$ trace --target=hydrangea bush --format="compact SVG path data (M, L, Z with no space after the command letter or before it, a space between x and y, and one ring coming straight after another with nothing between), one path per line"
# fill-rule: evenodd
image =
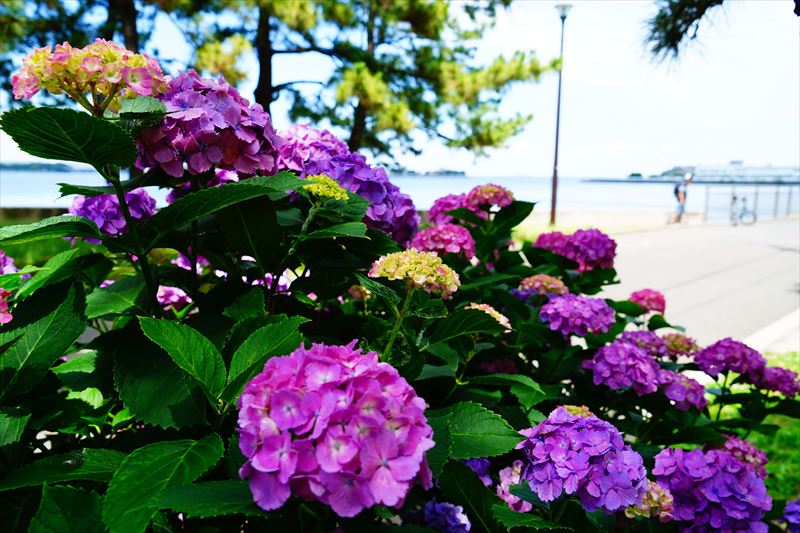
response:
M30 155L89 164L99 174L95 186L61 185L75 200L69 213L28 224L0 228L0 247L66 238L72 246L41 264L24 265L0 251L0 498L7 530L212 531L503 531L527 529L589 531L760 531L798 528L798 506L769 497L768 458L746 438L778 429L764 421L771 414L798 417L800 384L794 371L768 366L762 354L730 338L703 347L666 319L664 295L649 289L617 302L603 297L602 289L616 280L614 240L596 229L542 234L533 242L519 242L511 233L534 209L502 187L489 184L436 200L422 230L414 204L386 175L327 131L296 124L278 133L266 111L250 103L222 79L208 80L191 71L167 77L154 59L101 40L81 50L65 44L32 52L13 79L15 96L27 100L40 90L70 95L81 110L27 106L0 115L0 127ZM169 204L158 209L147 190L166 188Z

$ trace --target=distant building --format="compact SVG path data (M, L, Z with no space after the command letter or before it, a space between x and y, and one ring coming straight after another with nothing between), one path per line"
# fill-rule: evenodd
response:
M687 173L693 173L696 182L753 182L776 183L800 183L800 166L746 166L742 160L735 160L724 166L683 166L675 167L655 176L650 176L648 180L659 181L673 181Z

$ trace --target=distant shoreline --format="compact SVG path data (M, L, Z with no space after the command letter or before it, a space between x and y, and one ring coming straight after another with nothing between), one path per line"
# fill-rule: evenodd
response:
M753 180L710 180L694 179L691 184L716 185L750 185L789 186L800 186L800 181L775 181ZM580 181L595 183L614 183L637 184L673 184L679 181L683 181L681 176L671 180L667 179L652 180L619 178L584 178Z
M76 168L66 164L58 163L0 163L0 171L29 172L51 172L60 173L83 172L92 172L92 169Z

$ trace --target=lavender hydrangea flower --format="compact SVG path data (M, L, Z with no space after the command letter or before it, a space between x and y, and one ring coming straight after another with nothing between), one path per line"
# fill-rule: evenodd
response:
M354 341L347 345L335 346L320 344L299 348L290 355L270 358L262 371L247 384L238 401L240 448L247 460L240 470L241 477L248 479L254 501L265 510L273 510L282 506L292 493L306 499L315 499L330 506L338 516L351 517L376 503L393 507L401 504L416 479L427 489L432 486L431 473L425 460L425 452L433 447L432 430L424 416L425 402L391 364L379 363L377 353L356 350Z
M579 230L568 236L560 232L555 232L540 234L534 244L535 247L548 250L578 263L580 271L588 271L597 268L604 269L613 267L613 262L616 255L616 242L604 233L596 229L589 229L585 230Z
M592 415L584 416L572 414L562 405L551 412L547 419L534 427L520 432L527 438L517 445L517 449L522 449L526 459L522 477L528 481L531 489L544 501L552 501L564 494L576 494L587 511L592 512L601 509L607 513L612 513L635 504L640 504L648 484L641 456L624 443L621 433L612 425Z
M507 503L509 508L514 511L524 513L532 509L532 504L510 493L510 487L521 484L522 482L522 473L524 466L523 460L514 460L511 466L501 469L498 474L500 482L496 488L496 495Z
M744 344L729 338L725 338L699 351L695 356L695 361L701 370L713 377L717 377L722 372L731 371L748 376L751 380L756 381L762 374L766 365L766 361L760 353Z
M653 472L658 483L669 490L674 499L672 516L673 520L686 522L683 531L742 531L766 533L768 529L766 524L761 521L766 511L771 510L772 502L763 480L730 453L722 450L703 451L699 449L689 450L667 448L656 454Z
M787 502L784 511L783 521L787 524L787 531L790 533L800 533L800 498Z
M488 219L488 213L484 211L474 204L468 203L467 194L462 193L460 194L450 194L435 200L428 213L428 217L431 223L436 225L449 223L453 221L453 217L446 212L461 208L468 209L484 220Z
M650 356L654 358L662 358L667 356L667 349L666 344L663 339L651 331L638 330L636 331L625 331L616 339L620 342L626 342L634 345L642 349Z
M216 81L202 78L193 70L181 73L170 81L168 92L160 97L168 111L160 125L144 130L137 139L140 155L136 165L142 168L160 167L169 175L180 178L184 176L184 163L189 174L197 175L213 168L233 170L242 175L249 176L261 172L269 175L277 170L277 149L282 142L272 127L270 115L258 104L251 104L221 78Z
M633 292L628 299L628 300L639 305L646 310L664 314L665 310L665 298L663 294L658 291L646 288Z
M614 310L602 299L569 294L554 297L540 309L539 317L554 331L560 331L565 337L571 335L583 336L589 333L597 334L607 332L615 322Z
M753 382L758 388L763 390L777 392L789 398L793 398L800 394L800 378L797 373L787 369L778 367L766 367L760 376Z
M462 533L471 531L471 524L462 507L445 502L439 503L433 499L425 504L422 508L417 511L406 514L403 518L403 524L410 524L419 525L432 530L444 533Z
M731 435L725 435L726 440L722 447L723 450L731 454L742 463L745 467L751 470L761 479L766 479L767 473L765 466L768 462L766 454L753 444L747 441Z
M472 259L475 255L475 242L469 231L464 227L453 224L441 224L424 229L417 233L411 242L411 247L415 248L422 251L431 251L441 254L461 254L467 259Z
M682 411L686 411L691 407L701 410L706 406L708 402L705 396L705 388L702 384L687 376L679 373L664 369L660 369L658 375L658 385L663 388L664 395L674 403L675 408Z
M485 486L491 486L492 482L489 471L491 465L489 459L485 458L475 458L462 461L474 471Z
M598 385L603 384L615 390L631 388L640 396L656 392L658 388L657 378L660 370L658 365L645 351L631 343L616 341L597 350L592 360L585 361L583 367L592 371L594 384Z
M6 254L3 250L0 250L0 275L15 273L20 270L14 265L14 259Z
M128 230L124 216L120 207L118 198L111 194L92 197L76 196L68 210L70 214L81 216L92 220L105 235L113 236L126 234ZM133 221L139 222L152 216L156 210L156 201L144 189L137 189L129 193L125 193L125 198Z

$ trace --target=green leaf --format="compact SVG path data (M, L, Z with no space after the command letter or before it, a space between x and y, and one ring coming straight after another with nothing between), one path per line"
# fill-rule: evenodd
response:
M213 405L225 386L225 364L221 355L210 340L197 331L186 325L163 319L156 319L144 317L139 317L140 324L145 335L166 351L177 365L196 380L209 397Z
M137 96L132 99L128 98L122 99L119 114L121 117L130 119L148 117L155 115L162 116L167 113L166 106L159 100L155 98L147 96Z
M60 285L40 291L17 307L15 318L9 326L20 326L10 331L0 332L0 345L6 344L12 337L19 337L7 350L0 359L0 397L25 392L37 384L44 376L51 365L68 350L85 329L85 321L83 317L83 303L76 287Z
M524 408L528 409L547 398L548 396L536 382L527 376L519 374L494 374L490 375L478 376L470 378L469 383L474 384L493 385L510 386L510 392L516 396Z
M371 292L384 299L395 306L399 305L402 299L393 289L377 281L357 273L356 277L361 285Z
M75 261L82 253L81 249L73 248L60 253L54 256L43 266L21 287L16 295L16 299L23 299L32 294L41 287L61 281L72 275L75 269Z
M449 425L446 417L433 418L429 417L428 422L433 430L433 439L436 445L425 454L430 468L434 477L439 477L444 466L450 456L452 441Z
M229 305L224 309L224 314L238 322L251 317L255 317L266 316L265 307L264 290L260 287L255 287L237 298Z
M366 237L366 225L361 222L349 222L319 229L312 232L305 236L304 240L319 239L337 237L355 237L357 238Z
M414 381L443 377L449 377L454 378L455 376L453 369L446 365L431 365L425 364L420 373Z
M630 301L616 301L608 299L606 301L616 312L633 317L637 317L647 312L647 310L640 305Z
M143 279L139 274L123 278L106 287L98 288L88 295L86 299L86 316L90 319L106 316L123 315L138 315L147 314L146 297L146 287Z
M439 480L439 487L443 493L446 501L463 507L472 524L472 533L494 533L503 530L497 522L492 511L494 505L505 504L484 485L475 472L468 467L458 462L450 461L445 466Z
M248 483L244 481L213 481L179 486L168 489L161 495L158 501L159 507L182 513L190 518L205 518L219 516L239 514L254 516L261 516L265 512L254 503Z
M295 316L280 322L267 325L257 330L243 342L235 352L231 360L227 385L222 394L222 398L229 402L235 400L239 395L245 383L251 379L261 368L270 357L288 354L301 345L303 337L298 328L308 320L303 317Z
M522 513L511 510L506 504L495 504L492 508L493 517L510 530L515 527L521 527L535 529L549 529L572 530L569 527L556 523L548 521L532 513Z
M26 107L5 112L0 117L0 128L13 138L22 150L34 156L50 159L87 163L97 168L109 164L125 167L132 166L138 155L137 149L130 135L122 128L104 119L86 113L68 109L48 107Z
M26 414L18 407L0 407L0 447L19 441L30 418L31 414Z
M509 232L515 227L524 221L532 211L534 207L534 203L522 201L514 201L509 205L501 209L495 216L492 225L494 232L501 233Z
M153 516L159 509L158 500L165 489L193 482L215 465L223 455L223 443L217 434L211 434L198 441L190 440L183 440L150 444L133 451L123 462L115 473L109 484L103 507L103 520L112 533L123 532L143 532Z
M54 483L66 481L88 480L104 482L109 480L126 456L123 452L105 449L85 449L48 457L28 464L10 474L0 481L0 491L4 491L47 483Z
M453 459L466 459L501 455L513 449L523 438L501 417L495 413L473 402L460 402L444 408L428 412L428 419L443 417L448 421L451 439L450 454Z
M493 286L510 281L514 281L519 279L519 276L506 274L490 274L464 284L460 287L459 291L465 291L482 287L489 285Z
M647 325L648 329L652 331L664 328L671 328L676 329L682 331L685 329L681 327L673 325L666 321L663 315L655 314L648 320Z
M501 333L506 329L501 325L495 319L483 311L475 309L462 309L451 314L439 323L432 337L432 342L444 342L454 338L465 335L473 335L482 333L491 334Z
M68 215L51 217L29 224L0 227L0 245L21 244L46 239L65 237L86 237L98 239L102 237L96 225L91 221L83 217Z
M29 533L101 533L105 530L102 525L101 514L103 497L92 491L66 486L52 486L43 485L42 490L42 495L40 507L30 524Z

